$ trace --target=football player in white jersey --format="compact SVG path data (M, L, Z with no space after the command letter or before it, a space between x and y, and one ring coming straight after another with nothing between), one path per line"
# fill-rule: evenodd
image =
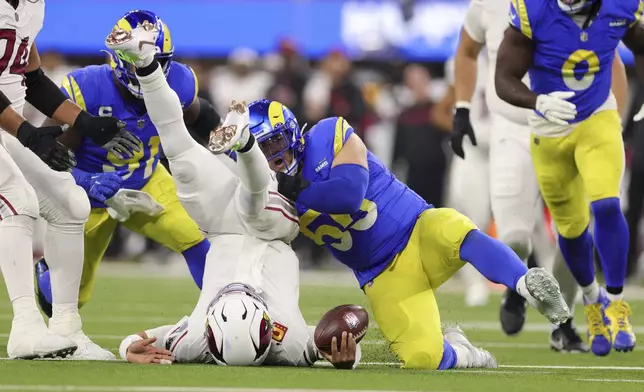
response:
M467 12L455 60L455 103L454 132L466 135L473 133L470 121L470 106L477 82L477 59L482 48L486 45L488 57L487 90L486 99L492 114L491 140L490 144L491 204L499 238L511 247L525 261L532 252L531 236L542 211L539 191L530 155L530 130L528 126L528 110L517 108L505 103L497 96L494 85L494 74L498 49L506 29L509 4L508 0L472 0ZM501 315L502 326L506 333L518 333L522 328L525 318L525 301L509 292L505 297ZM558 327L554 325L550 344L556 351L588 351L576 332L571 320ZM572 310L578 289L567 268L561 268L559 264L565 262L557 250L554 270L567 303Z
M233 103L223 126L212 133L209 151L191 137L183 121L183 114L177 94L170 88L154 55L154 47L146 44L151 38L153 43L158 31L154 25L144 22L132 31L125 31L116 25L106 40L108 48L117 51L120 57L136 66L136 71L150 119L156 126L176 184L178 199L213 244L207 256L201 294L193 313L173 325L164 326L126 337L119 349L123 358L133 362L160 363L166 361L251 365L262 364L296 366L309 366L318 359L318 351L298 305L299 264L289 243L299 232L298 219L293 204L277 192L277 181L249 129L249 114L246 105ZM360 356L354 338L350 336L335 357L323 354L338 368L353 368ZM237 163L223 153L229 149L236 152ZM275 327L265 339L270 319ZM263 319L267 322L252 322Z
M471 102L471 110L472 126L476 131L472 134L475 139L463 140L463 135L451 134L452 138L461 138L452 142L452 146L456 147L455 153L459 158L452 159L448 192L448 205L469 217L476 226L484 230L489 225L492 216L489 193L489 138L490 118L485 99L485 85L486 79L481 78L477 82L476 89ZM465 302L467 306L483 306L487 304L490 290L488 286L488 281L472 265L467 265L460 269L466 285ZM449 87L446 95L440 104L451 109L454 105L454 58L450 58L445 65L445 80ZM488 71L484 52L478 64L480 74Z
M40 69L40 60L34 41L44 22L44 0L0 0L0 35L5 44L5 53L0 62L0 202L0 264L14 313L7 349L9 358L63 357L72 353L75 359L115 359L114 355L94 344L82 331L82 325L78 310L78 291L83 262L83 228L89 212L89 203L82 189L76 186L71 174L52 170L67 170L74 165L73 156L54 139L63 132L60 127L35 128L20 115L26 100L43 113L63 124L72 125L104 147L122 156L127 156L137 149L137 138L125 131L116 119L93 117L65 97L58 88ZM45 252L52 261L52 284L54 313L47 327L36 305L34 294L32 252L32 237L34 222L39 213L48 221Z

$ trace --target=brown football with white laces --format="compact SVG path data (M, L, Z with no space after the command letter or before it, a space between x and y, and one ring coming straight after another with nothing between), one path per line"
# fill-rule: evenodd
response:
M319 350L331 354L332 337L336 337L338 351L340 348L342 333L345 332L353 334L355 340L358 344L366 334L369 322L369 317L367 312L363 307L356 305L340 305L330 310L324 314L316 327L314 334L314 341Z

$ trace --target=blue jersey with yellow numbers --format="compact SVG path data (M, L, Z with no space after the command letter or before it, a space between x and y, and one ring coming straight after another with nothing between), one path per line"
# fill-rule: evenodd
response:
M376 156L368 151L369 182L365 198L359 211L349 215L329 215L312 210L298 203L297 208L300 219L300 232L313 240L319 245L325 245L338 260L352 269L362 287L381 273L393 260L395 256L405 248L420 214L431 207L423 199L395 177ZM309 181L323 181L329 178L333 160L353 132L353 128L341 117L332 117L321 121L304 135L304 152L302 166L302 176Z
M612 78L612 67L616 48L627 31L632 26L640 19L644 6L644 0L602 0L600 8L595 18L585 30L580 27L571 16L561 10L556 0L511 0L510 24L534 42L533 64L529 71L532 91L538 94L546 94L556 91L573 91L576 95L568 100L577 106L577 115L574 122L583 121L592 115L609 97Z
M118 87L119 82L114 79L113 71L108 64L97 66L90 66L73 71L64 79L61 89L70 99L94 116L111 116L126 122L126 129L138 136L142 143L141 150L128 160L121 160L93 142L88 138L84 138L79 148L75 151L78 168L88 173L111 172L127 172L122 176L124 180L122 188L140 190L147 184L159 161L160 138L145 109L144 102L133 97L124 98ZM191 68L178 62L172 62L167 77L169 85L177 94L184 110L193 102L197 95L197 80ZM92 207L105 207L105 205L92 200Z

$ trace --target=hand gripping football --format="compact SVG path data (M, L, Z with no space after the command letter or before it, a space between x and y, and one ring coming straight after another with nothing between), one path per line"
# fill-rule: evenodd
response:
M369 317L367 311L362 307L355 305L340 305L330 310L323 315L314 332L314 341L319 350L323 351L330 354L332 339L335 336L337 340L337 347L340 351L342 332L352 333L357 343L364 337L368 329Z

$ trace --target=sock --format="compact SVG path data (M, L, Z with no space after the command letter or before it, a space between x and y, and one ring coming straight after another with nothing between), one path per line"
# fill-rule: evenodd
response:
M443 339L443 348L444 350L442 358L439 364L438 370L445 370L455 368L457 364L457 355L455 350L451 344L447 340Z
M614 301L622 300L623 298L623 294L620 292L619 294L607 293L607 296L608 298L611 302Z
M479 230L472 230L466 237L461 246L460 251L460 258L465 261L471 264L484 276L489 280L493 282L502 284L509 288L514 289L519 279L527 273L527 268L519 257L507 246L501 242L485 234Z
M621 295L626 276L629 235L629 230L624 216L621 210L620 203L618 198L609 198L595 201L590 204L595 218L594 235L595 244L601 260L607 289L608 292L614 295Z
M35 299L34 288L34 267L32 249L32 239L35 219L25 215L14 215L4 217L0 222L0 266L4 279L9 298L12 304L15 319L23 315L40 315Z
M584 297L586 303L597 303L599 296L599 286L598 284L594 279L593 282L590 284L586 286L582 286L582 290Z
M582 287L590 285L595 279L595 274L593 260L593 246L591 237L587 228L579 237L569 239L559 235L558 240L559 247L562 254L567 265L575 279Z
M191 276L200 290L202 287L203 277L205 268L206 256L210 248L210 243L206 238L203 241L182 252L188 266Z
M45 241L45 256L49 267L53 304L52 302L53 319L57 316L78 314L78 303L80 282L83 269L84 253L84 224L71 223L63 224L48 223Z

